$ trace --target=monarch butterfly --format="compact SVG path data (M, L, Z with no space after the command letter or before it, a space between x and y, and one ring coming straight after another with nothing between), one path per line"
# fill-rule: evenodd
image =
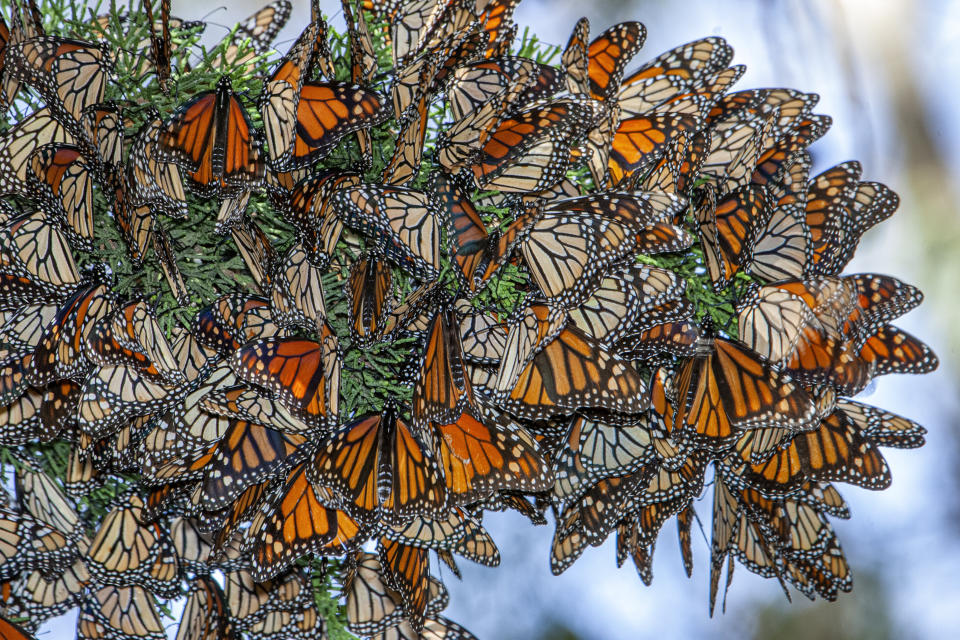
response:
M128 159L125 181L125 192L130 207L137 208L148 204L159 212L172 217L183 218L187 212L186 198L180 174L175 164L164 160L157 148L159 137L163 124L159 112L151 108L146 115L144 123L133 138Z
M740 491L738 498L744 505L746 513L752 520L760 522L763 528L774 533L767 536L772 538L776 547L781 548L788 557L810 558L820 555L831 541L835 539L835 534L826 516L814 507L794 497L768 499L755 490Z
M256 56L267 52L273 40L285 25L291 13L292 5L288 0L276 0L260 9L236 25L230 36L222 40L216 48L221 51L221 58L217 59L216 66L222 61L228 66L247 64L247 73L252 73L251 60ZM249 46L242 45L245 41L249 41Z
M477 501L496 491L538 492L547 490L553 483L552 474L536 442L524 428L504 418L494 420L482 415L476 415L468 407L454 422L447 424L435 423L436 447L440 464L443 470L448 495L454 503L464 504Z
M364 538L360 524L345 512L325 505L334 499L332 494L314 484L309 478L311 471L309 463L303 463L290 470L274 495L257 515L261 517L252 524L247 533L253 559L253 578L260 581L269 579L281 572L299 557L309 553L339 555Z
M448 173L456 173L467 164L484 146L489 136L501 121L505 109L515 99L515 95L525 87L529 76L525 76L524 79L511 87L504 87L475 109L465 114L451 125L442 135L438 141L438 159L443 170Z
M566 461L563 467L566 473L563 484L558 481L554 488L555 495L569 501L578 498L588 485L604 477L626 475L634 472L649 463L654 454L649 423L644 421L634 425L614 426L598 420L576 416L570 422L561 452ZM573 485L579 482L580 488Z
M630 61L643 45L646 35L646 28L640 22L625 22L610 27L599 36L590 42L587 48L587 77L589 81L589 95L594 98L605 101L609 100L618 92L624 69Z
M245 345L231 356L230 365L241 380L266 389L278 400L298 417L311 424L323 424L331 418L331 397L339 391L333 388L333 383L338 381L327 375L333 369L330 359L338 357L336 351L332 352L326 344L299 338L265 338ZM333 333L325 324L324 334ZM326 335L321 335L321 339L325 341Z
M3 227L0 236L0 289L4 294L0 308L17 309L23 306L41 303L59 303L77 288L81 283L69 244L64 236L53 226L47 222L42 212L38 211L13 220Z
M0 340L11 350L20 350L31 351L35 349L41 338L43 332L52 320L59 309L59 305L53 304L26 304L4 313L0 322Z
M622 84L624 88L654 79L673 77L691 84L701 77L727 67L733 57L733 48L721 37L708 37L681 45L660 55L643 66L624 80ZM619 100L624 101L622 89Z
M117 506L105 516L85 555L85 560L92 577L98 584L118 586L139 586L168 597L179 593L179 567L176 553L169 538L164 535L159 525L143 526L140 521L144 504L137 496L130 496L127 506Z
M411 292L401 304L395 306L384 322L384 339L394 341L406 337L420 338L424 336L430 321L434 315L434 309L442 304L447 300L446 295L439 283L435 281L423 285Z
M203 346L191 330L182 330L173 332L174 341L171 346L175 358L181 370L189 380L204 379L211 369L216 355L216 351Z
M523 57L500 56L464 64L453 71L447 89L447 98L454 122L461 122L472 113L479 111L499 94L513 99L504 99L504 107L511 109L521 109L537 100L549 98L560 90L563 80L562 74L555 68ZM516 87L513 91L503 91Z
M176 640L213 640L219 638L230 640L236 637L236 633L228 618L229 614L224 601L224 595L219 585L212 578L199 576L194 582L194 586L187 599L179 625Z
M28 618L24 623L34 630L44 621L74 609L81 600L81 595L89 580L89 575L82 560L77 560L73 565L60 572L54 577L45 577L41 571L35 571L22 575L12 586L12 591L17 595L12 607L8 601L6 609L8 614L15 611L18 617ZM5 638L14 637L5 635L0 630L0 636Z
M382 174L382 181L389 185L403 185L417 174L422 158L428 123L432 83L438 68L435 56L428 56L419 66L421 72L413 77L409 107L395 106L395 111L402 114L401 118L402 126L396 141L394 151ZM397 97L404 85L399 82L394 85L394 100L397 105L401 99Z
M31 169L30 157L39 148L48 144L71 144L75 141L68 129L55 118L50 108L43 108L36 111L0 136L0 192L14 194L27 195L31 193L27 172Z
M190 297L184 279L176 260L170 236L163 228L158 226L153 236L153 246L168 286L173 297L182 305L190 304Z
M473 24L430 47L398 72L393 89L394 112L400 119L409 118L411 107L419 103L422 110L423 100L428 100L443 84L454 69L464 62L469 62L479 54L487 45L486 34Z
M652 583L652 567L653 545L640 545L636 540L637 521L635 520L623 521L618 524L616 541L618 566L622 566L629 555L632 560L639 576L647 587Z
M117 309L94 325L86 338L85 352L88 359L98 365L128 365L163 382L183 382L185 378L156 319L143 302L131 302Z
M793 436L783 449L776 452L767 461L757 464L749 463L745 466L734 459L734 455L749 462L751 435L744 435L737 444L737 454L731 454L724 462L740 486L758 488L767 496L782 496L790 493L809 480L846 482L872 489L883 489L890 484L890 473L886 463L877 446L858 429L841 411L837 410L824 419L816 429Z
M305 433L312 431L311 427L294 416L281 404L263 396L255 389L251 389L243 385L226 386L223 380L216 385L217 390L211 391L200 400L200 408L211 414L266 425L288 434Z
M271 306L272 314L278 324L288 327L301 327L318 332L322 331L326 316L326 311L320 271L311 263L303 244L292 245L277 266L271 283Z
M16 485L20 503L26 513L51 526L75 542L83 536L79 526L79 517L63 492L47 474L24 465L16 474Z
M372 80L377 70L378 63L371 34L370 34L362 11L355 17L348 2L342 2L345 20L347 22L351 62L351 78L354 83L361 84L367 84ZM361 149L365 148L361 144Z
M19 398L29 384L24 374L33 359L30 348L18 349L14 347L0 347L0 406L7 405Z
M75 499L88 494L101 486L105 479L94 467L92 461L89 457L81 456L79 449L73 448L70 454L64 475L64 489L68 495ZM79 385L71 384L78 392Z
M300 611L283 611L273 612L262 620L253 624L248 631L248 636L252 638L291 637L303 638L307 640L322 640L326 635L326 629L323 617L319 615L315 607L310 606Z
M198 515L198 525L202 530L213 534L214 553L212 560L216 565L225 569L232 566L248 566L246 555L244 533L240 525L256 518L261 518L272 491L276 489L277 483L271 479L260 483L251 485L247 488L230 504L225 508L213 511L201 511ZM191 505L197 496L196 491L191 497Z
M362 10L355 19L348 2L342 2L345 20L347 24L351 64L351 81L358 85L370 85L377 70L378 64L373 39L369 31ZM367 169L372 161L373 148L371 136L364 128L356 131L363 165Z
M842 241L841 219L849 207L859 182L861 167L858 162L850 161L830 168L808 181L805 205L805 219L811 231L814 255L812 262L808 265L810 274L819 273L830 276L827 252ZM823 267L818 265L824 260Z
M558 520L551 547L550 566L553 575L560 575L567 569L580 557L587 546L587 542L583 534L578 527L572 527L566 530Z
M567 323L567 314L563 308L549 303L530 303L516 310L506 322L509 326L500 359L494 389L500 392L506 392L512 389L521 371L540 350L557 336Z
M363 521L385 517L389 520L400 520L417 515L443 519L449 503L441 468L430 450L397 414L396 408L388 407L382 413L363 416L349 423L326 438L313 460L310 472L317 483L334 490L354 512L357 519Z
M758 234L747 269L751 273L769 282L797 279L803 277L806 267L813 259L813 244L811 231L806 222L804 211L796 199L795 194L787 191L779 198L772 192L771 205L775 201L770 217L764 229ZM791 167L794 183L805 181L805 176L809 168L810 158L808 154Z
M850 293L845 283L837 283L829 288L830 283L819 279L814 289L800 283L783 283L780 288L793 295L779 301L777 307L791 306L799 309L795 296L803 297L807 290L823 293L832 290L842 293L824 297L832 301L824 305L810 299L803 300L810 307L817 308L812 319L805 310L798 326L790 333L788 343L784 346L793 346L782 357L780 361L786 370L798 379L811 383L827 383L845 395L855 393L865 386L872 374L869 364L855 355L854 350L844 339L841 333L841 323L850 313L852 299L844 302L842 296ZM745 335L752 336L750 332L759 329L761 336L766 331L760 317L745 309L746 317L752 321ZM757 307L757 313L776 312L771 305ZM764 292L764 296L784 297L777 294ZM831 312L830 305L839 305Z
M385 582L401 596L405 618L416 631L423 628L429 595L429 559L428 550L399 543L385 537L380 539L378 546L381 565Z
M309 577L301 570L293 570L280 577L264 581L255 581L251 573L243 569L239 569L226 572L224 592L228 611L237 628L247 631L256 624L278 612L294 612L312 604L313 595L309 583Z
M265 166L261 158L258 136L238 98L234 93L228 76L222 76L213 91L200 92L181 106L166 122L158 137L158 147L161 159L178 164L187 171L190 184L202 195L214 195L218 197L235 194L239 189L258 186L264 178Z
M333 82L303 82L296 107L296 126L292 146L278 150L278 154L291 153L285 162L280 160L281 168L297 168L305 166L327 155L344 135L384 122L389 114L382 98L376 93L355 85Z
M693 133L697 124L695 119L687 114L649 114L621 120L613 132L607 164L611 184L615 186L620 185L633 176L643 171L661 157L676 138Z
M331 194L341 188L357 186L361 183L361 177L357 174L338 172L319 172L305 178L296 184L281 209L290 212L293 223L301 237L311 263L321 269L326 267L334 253L343 229L343 222L334 211L330 201Z
M549 188L561 180L570 161L570 145L594 125L600 113L592 102L582 99L563 99L542 107L534 107L502 120L490 136L470 168L478 188L495 189L508 193L537 192Z
M307 439L304 435L297 433L286 433L265 425L253 423L246 420L235 419L231 421L219 442L210 447L209 452L188 468L203 471L203 481L199 484L198 497L193 500L204 511L214 511L228 507L249 487L267 480L274 475L280 473L293 462L292 455Z
M401 621L404 615L398 598L393 595L385 584L379 559L376 553L359 552L351 558L353 565L345 581L347 625L352 632L360 634L371 634L380 633Z
M51 577L57 575L73 564L79 554L75 540L53 526L34 517L28 512L19 512L9 507L0 507L0 530L2 534L0 549L0 557L3 561L0 571L0 580L8 581L21 572L39 570L44 576Z
M521 419L540 419L549 415L568 414L580 408L593 408L632 414L640 413L647 408L646 394L642 393L645 386L637 371L627 362L607 351L598 342L575 327L567 326L533 358L521 371L514 387L509 393L497 395L498 406Z
M139 369L122 365L109 365L98 368L83 383L77 413L78 422L82 431L94 438L103 438L114 433L132 418L151 414L173 403L180 392L177 388L157 381L148 374L141 373Z
M754 352L724 339L714 338L707 354L692 357L684 363L677 378L677 396L680 400L673 423L685 432L687 439L713 451L719 451L728 447L738 435L738 431L768 425L777 425L793 431L802 431L814 426L817 416L816 408L807 393L787 375L780 372L764 361Z
M404 7L402 11L397 8L391 8L386 12L392 15L390 36L392 44L392 53L394 66L399 68L407 65L413 57L423 50L432 46L436 43L445 41L450 35L462 32L474 18L474 10L467 6L448 0L424 0Z
M583 299L583 290L598 274L633 251L637 243L637 237L622 223L602 218L586 217L560 212L542 212L532 211L522 216L504 233L508 239L513 229L525 229L520 235L520 252L531 274L531 278L546 298L562 304L569 304Z
M255 283L262 293L268 293L272 282L273 270L277 260L276 254L270 239L255 221L249 218L241 222L230 225L230 233L236 246Z
M842 270L853 256L854 251L862 235L875 225L891 216L899 206L899 196L883 184L874 182L860 182L854 195L852 205L847 215L841 219L841 224L843 240L841 246L834 249L834 255L830 266L837 271Z
M80 41L47 36L28 40L7 46L5 51L4 70L18 79L36 88L47 101L54 113L62 111L75 121L79 121L84 109L102 102L108 76L113 72L113 61L105 43L96 45Z
M801 297L776 286L768 286L758 289L755 299L741 309L739 316L740 339L749 347L767 359L776 362L782 361L793 353L801 339L803 330L810 325L820 326L814 312Z
M856 274L842 278L844 282L855 293L858 307L848 316L842 327L844 336L853 336L858 344L864 333L874 328L884 325L916 307L923 300L923 295L918 289L895 278L876 274Z
M439 171L432 176L431 189L442 203L446 214L448 236L451 240L452 259L458 268L454 272L461 284L469 288L477 270L489 237L483 222L469 198L451 180Z
M805 118L798 123L795 128L786 133L774 144L766 148L760 153L755 162L755 167L748 180L754 184L769 184L774 181L778 182L794 161L798 154L814 141L823 135L829 126L829 122L824 118L814 115Z
M300 93L312 59L316 42L318 37L326 37L325 26L312 21L302 32L285 56L279 61L270 77L264 83L259 102L259 106L263 120L269 160L275 163L289 151L293 144Z
M209 571L207 564L212 552L212 545L197 528L197 521L181 516L177 516L170 522L170 538L179 560L184 569L200 576L206 575Z
M81 605L77 623L77 631L78 637L95 639L117 637L130 637L149 640L163 640L167 636L150 593L139 586L120 587L116 586L108 586L89 593Z
M715 202L708 198L707 203L696 211L700 229L701 241L709 275L715 286L725 286L748 260L758 235L765 227L770 216L765 190L754 184L739 188Z
M569 310L568 315L571 322L608 347L618 344L624 337L650 321L636 321L653 310L673 300L680 300L685 290L685 283L669 270L643 265L634 265L615 271L595 280L588 290L589 294L579 306Z
M418 278L430 280L436 277L440 267L440 223L437 209L427 194L407 188L369 185L344 188L335 192L331 198L332 209L346 224L357 227L371 238L384 255Z
M461 303L455 306L460 322L461 342L463 346L463 356L465 361L485 365L496 365L504 353L508 328L499 320L499 315L487 310L474 308L469 305Z
M816 593L825 599L830 601L835 600L839 591L849 592L853 585L849 566L837 541L833 538L820 556L812 559L797 557L791 557L786 564L786 570L783 575L794 586L809 597Z
M394 525L384 530L384 535L395 541L406 544L439 550L445 550L452 549L467 533L468 527L472 522L469 515L460 508L454 507L445 519L437 519L418 516L405 523Z
M879 445L903 448L911 448L923 446L926 429L911 420L869 405L846 399L837 399L836 407L868 438Z
M575 95L588 95L589 89L589 81L588 70L589 62L588 55L589 21L586 17L582 17L576 23L561 57L561 64L566 73L565 77L566 87L569 92Z
M231 355L242 346L255 338L275 335L279 330L273 322L269 307L269 301L263 297L236 293L223 295L206 307L199 311L193 322L193 333L199 343L225 356Z
M634 117L650 113L679 113L707 117L715 114L716 103L724 100L724 92L742 76L746 69L743 65L728 66L730 59L728 55L719 55L714 59L696 70L668 69L656 66L643 68L624 82L616 97L616 103L627 117ZM702 50L697 53L688 44L681 48L694 55L703 54ZM712 48L708 40L692 44ZM712 54L723 54L723 48L719 47L712 50ZM732 55L732 51L724 44L728 53Z
M79 249L91 250L93 237L92 182L91 173L78 148L70 145L44 145L36 150L30 157L31 171L28 176L32 196L39 202L44 203L46 209L58 223L61 229Z
M351 267L349 277L345 286L345 293L348 301L347 314L351 337L361 348L375 343L383 333L385 316L390 310L390 296L392 281L392 272L386 262L373 255L366 255L357 260Z
M867 338L859 349L858 358L869 365L874 375L882 375L890 373L925 373L935 370L939 364L939 360L932 350L924 343L910 334L891 325L886 325L876 330Z
M419 361L418 371L414 386L412 413L414 424L419 427L425 426L428 421L452 422L469 406L474 404L473 391L463 371L463 351L459 329L453 309L448 306L437 311L427 328L427 339L424 352Z

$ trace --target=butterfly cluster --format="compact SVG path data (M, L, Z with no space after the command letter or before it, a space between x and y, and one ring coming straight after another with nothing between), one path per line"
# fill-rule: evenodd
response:
M809 146L829 129L830 118L813 112L818 96L784 88L730 90L744 72L726 41L713 36L685 44L630 69L647 33L640 22L620 23L593 37L584 17L553 65L548 50L516 37L515 0L342 1L345 35L330 30L319 7L285 55L266 63L271 43L290 15L290 2L277 0L241 23L196 71L172 43L205 27L171 17L169 0L98 20L99 30L141 24L138 56L99 42L45 34L38 7L24 0L0 24L0 92L16 112L0 137L0 438L4 463L15 467L15 494L0 506L0 613L30 629L77 606L80 638L164 638L159 603L187 596L177 638L325 638L348 632L376 638L470 639L470 632L441 615L448 599L438 566L460 576L456 556L495 567L500 551L482 524L484 511L518 510L538 525L555 524L549 564L557 574L614 534L618 567L630 559L649 585L655 544L665 523L676 520L685 572L693 570L692 526L702 515L710 527L710 608L735 565L830 601L853 582L829 517L850 517L837 482L883 490L892 479L879 447L920 447L926 430L909 420L852 399L880 374L929 372L938 360L923 342L890 324L922 300L919 290L888 275L842 273L864 233L896 211L898 196L849 161L813 175ZM328 571L341 584L340 614L317 606L330 587ZM216 257L197 250L177 228L216 238ZM120 77L136 77L164 109L142 102ZM211 281L182 274L208 263Z

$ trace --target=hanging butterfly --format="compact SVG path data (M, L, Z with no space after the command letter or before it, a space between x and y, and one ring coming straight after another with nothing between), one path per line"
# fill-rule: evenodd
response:
M311 465L310 472L317 483L333 490L359 521L386 519L399 521L416 515L443 518L449 504L439 464L420 437L398 416L396 408L388 407L382 413L363 416L349 423L324 440Z
M214 57L214 67L224 65L229 67L245 65L247 74L253 73L252 59L267 52L272 42L285 25L291 14L292 6L289 0L275 0L260 9L236 25L229 35L215 47L221 54Z
M264 178L265 167L261 157L259 135L252 125L239 98L233 91L229 77L222 75L213 91L200 92L185 103L168 119L158 137L160 159L177 164L187 171L190 185L202 195L221 197L234 194L243 188L258 187Z
M328 373L332 369L330 360L338 355L322 343L296 337L290 338L267 338L248 343L233 354L230 359L230 365L241 380L267 389L285 406L298 417L312 424L322 424L332 419L330 412L332 395L339 392L333 385ZM326 326L324 333L333 333Z
M712 451L720 451L728 448L744 429L754 429L760 426L779 426L791 432L808 430L815 426L817 417L816 409L809 397L796 382L764 361L756 354L730 341L716 338L705 341L706 354L689 358L682 366L676 380L676 393L679 401L674 422L688 440Z
M113 60L105 43L96 44L48 36L11 44L6 47L4 57L4 72L34 87L43 96L54 113L66 115L67 122L79 121L84 109L103 102L108 77L113 73Z
M338 190L331 197L333 211L344 223L358 228L371 238L384 255L417 277L428 280L436 277L440 268L440 222L436 207L427 194L407 188L376 185L363 185Z
M392 272L386 262L373 255L360 257L351 267L349 277L345 285L345 293L348 301L347 314L351 337L361 348L377 343L384 331L384 321L390 310L390 298L392 279Z

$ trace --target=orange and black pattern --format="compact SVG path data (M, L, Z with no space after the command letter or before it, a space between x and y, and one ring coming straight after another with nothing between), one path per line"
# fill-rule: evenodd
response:
M13 495L0 488L0 636L29 638L47 620L76 610L78 638L162 640L168 634L162 612L182 606L178 640L326 638L348 631L376 638L472 640L470 632L442 616L451 596L438 576L460 573L457 556L491 568L502 560L485 512L512 510L543 526L554 515L549 567L557 575L614 534L616 566L632 563L643 583L651 584L658 534L675 519L683 571L693 576L699 525L709 534L709 608L730 588L734 566L830 601L852 588L852 575L831 520L850 517L841 484L882 491L892 480L882 447L910 449L924 445L926 430L910 419L852 399L880 375L928 373L940 364L931 347L896 324L924 299L919 289L888 275L843 273L862 239L898 209L899 197L853 161L821 168L817 142L832 125L813 94L785 88L740 89L745 70L723 37L703 38L639 59L648 32L641 22L622 22L592 35L588 18L579 19L557 61L532 37L517 41L517 0L346 0L331 8L317 1L281 52L270 49L295 8L289 0L270 1L207 52L194 44L205 25L173 17L169 0L96 17L91 35L69 20L71 33L44 33L45 1L18 0L0 12L0 95L5 106L0 131L0 476L13 472ZM116 47L120 31L142 34Z

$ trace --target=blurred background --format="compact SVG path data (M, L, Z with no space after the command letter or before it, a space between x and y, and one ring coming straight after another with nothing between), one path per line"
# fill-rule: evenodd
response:
M724 36L736 50L735 60L749 69L735 89L780 85L821 94L817 111L834 117L833 129L812 146L816 173L848 158L862 161L864 179L885 182L900 194L903 203L895 216L867 233L848 271L890 273L924 290L926 302L896 323L929 343L941 358L940 370L926 376L888 376L878 379L860 398L920 422L928 428L927 445L920 450L884 450L894 476L893 487L879 493L842 485L853 519L833 522L854 572L854 590L834 603L810 603L796 591L790 604L775 581L758 578L740 567L730 588L724 612L707 617L710 500L696 506L705 523L703 535L694 527L694 575L689 581L683 574L672 521L665 526L653 565L654 583L645 588L630 565L616 569L612 537L604 547L591 549L560 578L550 575L548 559L553 526L534 528L521 516L494 513L484 522L499 545L504 560L497 570L461 562L464 580L442 573L453 599L446 614L485 640L503 639L562 640L716 637L758 638L938 638L955 634L960 604L960 447L957 363L960 334L957 299L960 274L960 214L956 205L960 180L960 122L957 106L960 71L960 3L947 0L813 0L737 0L720 3L707 0L523 0L515 20L547 42L563 47L577 18L588 15L593 36L617 21L640 20L647 26L647 43L635 59L637 65L679 44L708 35ZM208 36L215 42L225 29L260 7L266 0L234 0L212 13L213 3L173 0L173 14L186 19L206 19ZM284 50L309 20L309 0L294 0L294 13L277 46ZM343 27L338 0L320 0L321 7L335 27ZM43 637L59 637L62 622Z

